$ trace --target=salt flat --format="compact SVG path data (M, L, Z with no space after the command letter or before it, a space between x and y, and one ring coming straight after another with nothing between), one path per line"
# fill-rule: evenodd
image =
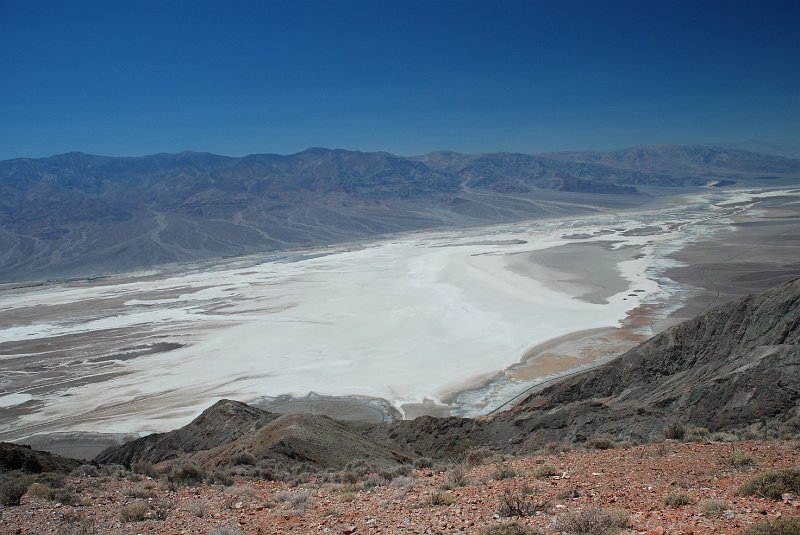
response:
M578 218L541 220L476 229L415 233L372 242L294 252L279 260L255 257L186 268L182 272L134 274L97 281L8 290L0 293L0 358L5 371L0 382L0 439L20 440L37 433L60 431L139 433L168 430L182 425L223 396L249 402L286 394L355 395L385 399L408 417L420 413L420 407L433 406L460 414L484 414L543 377L531 372L499 381L497 373L518 364L533 348L576 332L624 326L644 337L651 333L646 322L630 323L631 312L656 306L661 317L678 306L683 288L663 275L676 264L669 255L728 226L734 216L757 211L759 198L778 195L773 192L713 190L677 199L662 209ZM577 364L567 362L538 373L563 373Z

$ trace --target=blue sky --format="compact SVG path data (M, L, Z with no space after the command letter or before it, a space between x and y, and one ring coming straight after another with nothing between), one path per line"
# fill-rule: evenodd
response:
M415 154L444 149L466 152L505 151L536 152L567 149L606 149L654 143L698 143L758 139L800 146L800 2L740 1L424 1L161 1L0 0L0 158L36 157L76 150L95 154L132 155L193 150L232 155L297 152L311 146Z

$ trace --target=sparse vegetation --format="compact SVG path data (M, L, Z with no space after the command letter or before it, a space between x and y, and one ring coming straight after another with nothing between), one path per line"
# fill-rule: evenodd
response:
M532 516L539 512L546 512L550 510L552 506L551 502L545 499L540 501L535 500L534 496L530 495L525 495L524 493L516 494L510 491L506 491L501 498L498 513L501 517L523 517Z
M500 480L514 478L517 474L514 470L510 464L504 463L499 463L495 465L492 477L496 480Z
M724 511L730 509L730 505L726 500L717 498L708 498L700 501L698 504L698 510L703 514L709 517L717 517L722 515Z
M149 507L147 503L142 501L137 501L121 507L119 512L120 522L136 522L145 520L147 514L149 510Z
M205 502L201 501L196 501L191 503L186 507L186 511L195 517L202 518L207 515L207 506Z
M24 475L17 472L12 472L3 476L0 480L0 504L7 506L16 506L20 505L20 500L25 494L32 483L30 476Z
M784 493L800 494L800 469L794 468L786 468L784 469L771 470L750 480L738 490L740 495L755 495L779 501Z
M433 463L431 457L419 457L413 461L413 466L418 469L427 468L432 467Z
M679 422L675 421L668 424L664 429L664 434L666 439L675 440L683 440L686 434L686 430L684 426Z
M733 469L740 470L755 466L755 460L752 455L747 452L733 450L730 454L722 459L723 464Z
M455 498L450 494L445 492L439 491L434 491L428 498L428 504L432 506L446 506L451 505L455 502Z
M248 452L240 452L232 457L231 462L234 466L246 465L249 466L255 466L256 460L254 456Z
M611 438L607 436L594 436L587 439L584 445L587 449L606 450L615 448L617 445L615 441Z
M139 461L131 464L131 470L135 473L154 478L157 477L158 473L153 464L149 462L145 461Z
M510 523L495 524L485 527L481 532L482 535L544 535L544 532L534 527L524 525L515 521Z
M556 530L571 535L613 535L630 526L629 514L625 511L619 510L585 509L577 511L566 513L557 519L555 527Z
M800 517L781 517L764 524L759 524L752 527L746 532L746 535L800 535Z
M665 498L664 503L671 507L676 508L691 504L693 500L689 494L684 492L670 492Z
M465 468L459 464L451 468L446 475L443 487L453 488L456 487L461 487L467 485L468 481L468 477Z
M167 479L170 483L191 486L200 485L205 477L205 471L197 465L192 463L175 463L171 468L167 476Z
M536 478L541 479L558 475L559 472L557 467L551 464L547 463L540 464L533 470L531 475Z

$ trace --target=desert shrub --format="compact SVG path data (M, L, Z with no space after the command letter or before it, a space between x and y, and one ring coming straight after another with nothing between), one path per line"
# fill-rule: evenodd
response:
M413 461L413 466L419 469L432 467L433 463L432 459L429 457L419 457Z
M583 509L576 511L567 513L559 517L556 521L555 527L557 531L563 532L572 535L613 535L630 526L629 514L621 510Z
M666 439L677 440L683 440L686 434L686 430L684 426L679 422L675 421L668 424L664 429L664 434Z
M193 516L200 518L202 518L207 515L207 506L205 502L200 501L196 501L191 503L186 507L186 511Z
M12 472L4 475L0 481L0 504L7 506L18 506L23 495L25 494L32 483L32 477L16 472Z
M167 479L170 483L191 486L199 485L203 480L205 476L205 471L200 467L192 463L177 463L172 466L167 476Z
M121 507L119 512L120 522L133 522L146 520L145 519L149 509L148 503L142 501L138 501Z
M709 440L711 434L708 428L690 425L686 427L686 434L685 439L688 441L700 442Z
M246 535L244 531L234 527L222 526L224 527L218 527L211 531L210 535Z
M223 489L223 493L227 495L239 496L250 497L254 496L255 491L252 487L243 485L231 485Z
M72 470L71 475L75 477L96 477L101 474L96 466L89 464L84 464Z
M785 493L800 494L800 469L794 468L787 468L783 469L771 470L763 474L752 479L743 485L738 491L740 495L755 495L776 500L780 500Z
M208 477L208 482L219 484L225 486L230 486L234 484L234 479L230 473L226 471L222 470L214 470Z
M466 471L462 465L456 465L447 471L445 478L445 486L449 486L450 488L457 487L461 487L467 485L468 481L468 477Z
M557 493L557 498L562 500L571 499L575 499L580 498L582 494L580 490L576 488L571 488L573 489L568 489L561 491Z
M553 476L558 475L558 468L551 464L547 463L543 463L536 466L531 475L536 478L542 479Z
M356 495L354 492L344 492L340 495L339 500L340 502L345 503L351 502L355 499Z
M139 461L131 464L131 470L135 473L150 477L157 477L158 473L153 464L149 462L145 461Z
M242 465L255 466L256 464L256 460L254 456L248 452L239 452L233 456L230 463L236 466Z
M498 512L499 516L504 517L523 517L532 516L539 512L545 512L549 511L552 505L550 501L545 499L540 501L535 500L534 496L528 496L523 493L516 494L510 491L506 491L501 497Z
M393 487L405 488L409 488L413 487L416 482L416 478L409 476L401 476L393 479L390 484Z
M484 463L486 459L492 455L491 451L485 448L476 448L466 453L464 461L466 465L471 467L478 466Z
M664 499L665 504L671 507L676 508L691 504L693 501L690 495L684 492L670 492Z
M746 533L746 535L800 535L800 517L783 517L776 519L764 524L759 524L751 527Z
M617 445L614 440L607 436L592 436L584 443L584 447L588 449L604 450L611 449L615 448Z
M498 463L495 467L492 475L493 479L498 480L508 479L516 477L516 473L510 465L502 463Z
M544 532L534 527L524 525L516 522L497 524L493 524L482 529L481 534L484 535L544 535Z
M428 504L432 506L443 506L452 505L455 501L454 496L445 492L437 491L428 496Z
M709 517L717 517L722 515L724 511L730 509L730 505L726 500L717 498L708 498L700 501L698 504L698 510L703 514Z
M734 469L739 470L751 467L756 464L753 456L746 452L738 451L734 450L722 459L723 464Z

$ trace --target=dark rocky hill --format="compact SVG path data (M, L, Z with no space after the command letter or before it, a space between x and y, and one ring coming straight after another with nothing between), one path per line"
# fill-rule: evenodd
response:
M242 453L287 464L303 462L326 468L341 468L356 459L367 459L379 467L409 461L419 456L442 457L460 456L470 448L485 447L508 453L528 453L552 444L580 444L599 436L636 442L663 440L668 425L697 426L716 432L774 436L800 432L800 278L765 292L730 302L665 331L609 363L534 392L510 410L490 418L471 419L426 417L388 424L337 422L326 417L303 415L276 415L236 402L222 400L181 430L149 436L105 451L95 460L129 465L138 460L157 462L185 456L207 466L220 466Z
M634 195L640 186L679 187L724 183L795 183L800 179L800 161L748 152L700 147L647 147L609 153L560 153L547 155L434 153L413 159L384 154L315 148L287 156L264 154L235 158L192 152L121 158L72 153L39 159L14 159L0 162L0 282L99 275L165 264L355 239L408 230L458 225L471 225L584 212L592 205L622 207L646 203L646 195Z
M15 471L36 474L46 472L58 472L67 473L81 465L79 461L54 454L35 450L28 446L0 442L0 473Z

